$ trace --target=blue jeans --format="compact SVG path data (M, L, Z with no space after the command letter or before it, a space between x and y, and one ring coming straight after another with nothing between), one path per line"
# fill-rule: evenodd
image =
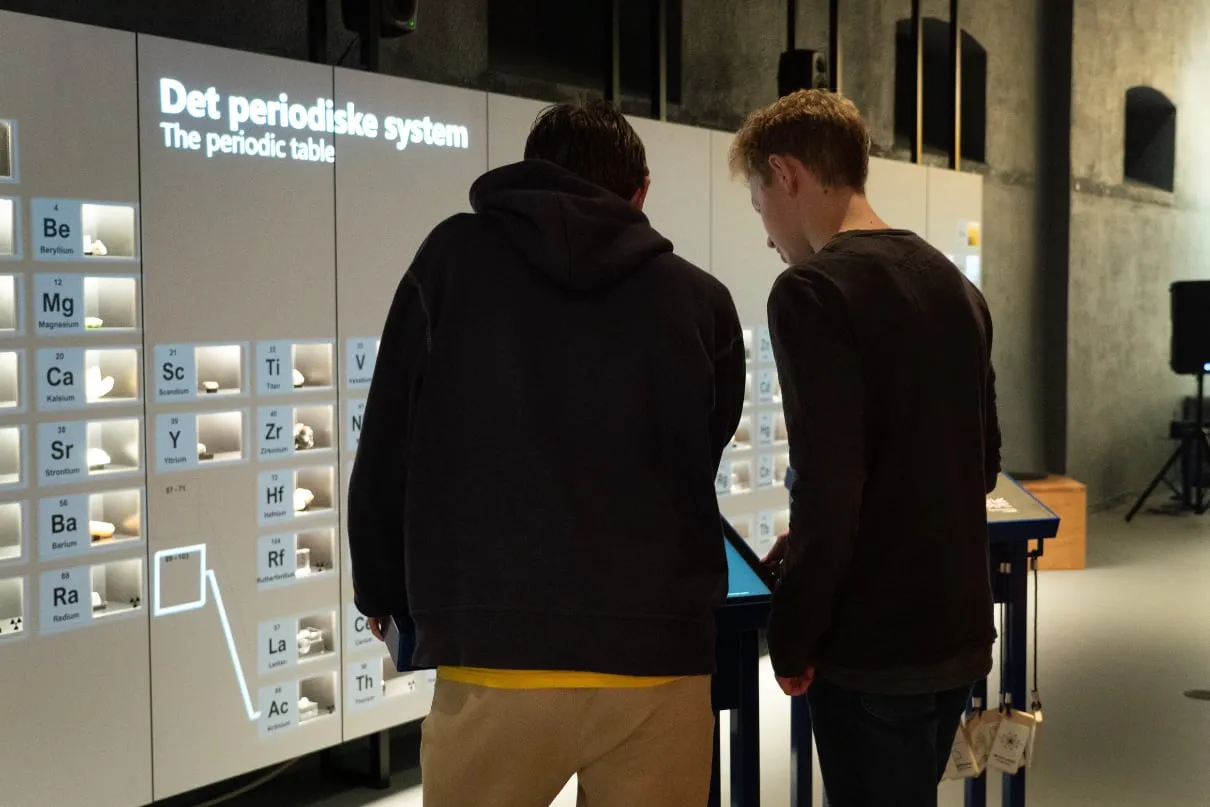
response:
M970 687L924 695L900 696L877 695L851 691L817 679L807 693L828 807L937 807L937 788L946 767L957 728L970 694Z

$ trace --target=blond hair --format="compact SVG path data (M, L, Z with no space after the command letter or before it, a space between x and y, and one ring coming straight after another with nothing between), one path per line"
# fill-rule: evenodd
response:
M733 175L746 177L759 176L766 184L771 178L769 158L774 155L796 158L826 187L844 187L863 192L867 176L870 139L867 127L853 102L839 94L823 90L810 89L797 91L751 113L733 141L728 158Z

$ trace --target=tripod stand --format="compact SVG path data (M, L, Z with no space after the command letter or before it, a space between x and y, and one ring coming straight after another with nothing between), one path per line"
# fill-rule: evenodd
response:
M1194 460L1194 468L1192 476L1195 493L1195 499L1191 506L1194 512L1200 515L1206 513L1210 506L1205 495L1203 468L1210 459L1210 438L1205 427L1204 414L1204 383L1205 371L1197 373L1197 384L1195 422L1190 425L1186 424L1181 443L1134 504L1126 516L1126 521L1130 522L1157 487L1167 476L1170 470L1185 453L1191 449Z

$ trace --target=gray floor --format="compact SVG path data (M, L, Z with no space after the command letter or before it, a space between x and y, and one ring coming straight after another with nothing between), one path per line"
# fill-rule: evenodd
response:
M1210 767L1204 758L1210 745L1210 703L1184 698L1184 691L1210 686L1210 517L1140 515L1131 526L1123 523L1121 511L1093 515L1089 521L1090 569L1080 572L1041 575L1041 684L1046 717L1028 790L1029 803L1038 807L1178 807L1210 804ZM401 771L393 791L340 790L308 765L299 765L259 791L226 803L232 807L271 805L278 807L420 807L416 771ZM781 807L788 804L788 710L769 673L762 684L762 805ZM962 804L960 787L946 786L941 803L949 807ZM570 786L554 805L572 807L575 800ZM989 800L999 805L998 791Z

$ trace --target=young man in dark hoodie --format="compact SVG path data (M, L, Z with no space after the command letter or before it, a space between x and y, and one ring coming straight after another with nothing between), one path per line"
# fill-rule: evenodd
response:
M385 325L349 493L348 525L357 607L381 630L387 616L414 623L416 666L438 668L435 702L423 728L422 773L425 803L441 807L535 807L549 804L574 773L587 806L700 807L706 800L711 768L713 721L710 698L715 612L726 592L726 567L713 479L742 411L745 371L742 334L731 296L721 283L676 255L641 212L649 184L643 145L623 116L607 103L553 106L539 116L526 143L525 161L486 173L471 187L472 214L455 215L430 233L400 284Z
M808 696L828 802L834 807L932 807L971 685L989 673L994 633L985 496L995 485L1000 465L1000 442L991 359L992 323L986 302L952 262L912 232L888 228L864 197L870 136L854 104L835 93L802 90L752 114L733 142L731 168L746 180L772 246L790 266L773 285L768 302L769 325L782 388L792 464L790 531L770 556L780 572L767 636L774 670L785 693Z

